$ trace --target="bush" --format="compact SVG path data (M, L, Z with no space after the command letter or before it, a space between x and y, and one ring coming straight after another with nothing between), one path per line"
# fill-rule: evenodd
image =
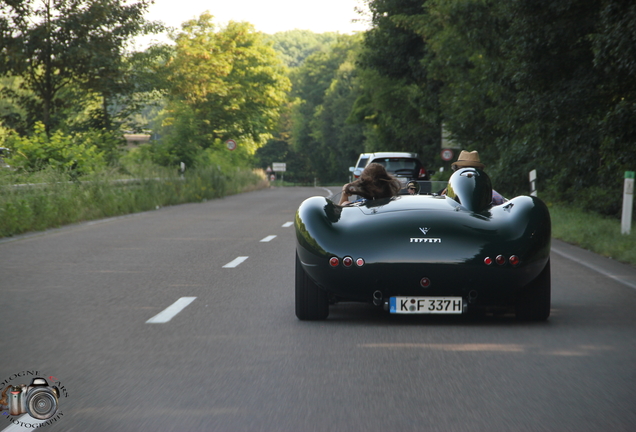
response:
M114 180L117 169L103 170L70 182L65 175L52 167L35 173L0 172L0 238L30 231L41 230L77 222L156 209L163 206L201 201L268 186L264 172L235 168L225 171L216 166L189 170L185 176L180 176L176 169L164 168L147 164L130 165L126 168L134 178Z
M106 153L112 158L112 154L118 143L114 137L106 132L94 131L72 136L59 131L47 135L43 123L37 123L31 136L22 137L10 130L4 137L4 145L11 150L11 154L7 161L14 168L25 171L36 171L51 167L60 171L73 172L74 176L91 173L103 169L106 165Z

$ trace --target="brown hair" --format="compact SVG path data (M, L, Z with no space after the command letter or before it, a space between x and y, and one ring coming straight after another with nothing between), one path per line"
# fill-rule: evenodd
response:
M399 180L388 174L384 166L377 163L371 163L362 172L359 179L349 184L348 188L350 193L359 195L367 199L373 199L388 198L397 195L401 187Z

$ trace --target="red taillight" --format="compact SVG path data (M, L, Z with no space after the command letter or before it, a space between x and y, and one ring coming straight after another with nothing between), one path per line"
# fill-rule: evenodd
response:
M418 175L418 178L425 178L426 176L426 170L424 168L420 168Z
M339 259L336 257L332 257L329 261L330 266L333 267L337 267L339 264Z
M343 265L346 267L351 267L353 263L353 259L352 258L347 256L343 258Z
M498 255L494 260L490 257L486 257L483 261L485 265L492 265L494 261L495 262L500 266L506 264L506 262L509 262L512 266L516 266L520 263L520 259L517 255L513 255L506 259L506 257L502 255Z
M420 285L424 288L428 288L430 286L431 282L427 277L425 277L420 280Z
M362 267L365 263L364 259L360 258L359 257L356 261L356 265L359 267Z

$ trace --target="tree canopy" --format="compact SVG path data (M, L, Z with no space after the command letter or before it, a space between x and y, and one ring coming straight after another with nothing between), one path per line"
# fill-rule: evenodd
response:
M26 1L6 0L0 4L0 116L3 136L30 135L40 120L48 134L58 128L81 130L153 129L155 138L149 152L160 164L258 164L263 167L274 162L288 162L286 178L306 181L345 182L358 153L385 150L418 152L428 170L444 165L440 157L442 126L463 149L479 151L498 190L510 195L528 192L527 172L537 168L541 188L559 199L577 201L581 206L614 215L618 213L620 191L624 170L636 170L636 3L619 0L563 0L538 3L533 0L366 0L372 28L358 35L316 34L302 29L265 36L248 23L232 23L218 28L209 12L185 23L174 36L174 45L154 46L141 53L126 53L124 48L132 36L162 28L142 19L151 0L58 0ZM228 138L239 142L239 149L229 153L223 146ZM42 127L38 125L34 140L43 142ZM146 117L138 121L131 115L143 109ZM21 137L21 148L31 148ZM63 142L77 143L71 136Z
M176 35L174 54L167 64L167 83L169 98L166 117L164 121L165 140L173 147L175 157L187 163L194 163L194 155L201 150L221 150L226 139L234 139L239 145L238 155L251 155L270 138L279 118L281 106L285 103L290 84L284 66L270 44L266 43L262 33L256 32L250 23L231 22L225 27L218 29L209 13L204 13L196 20L190 20L182 25L182 31Z
M150 4L150 0L143 0L130 4L120 0L102 0L24 1L8 0L0 3L0 75L21 77L20 88L29 91L26 95L7 87L3 88L4 96L14 98L27 112L26 124L30 127L37 121L41 121L48 132L63 120L58 114L73 98L63 98L62 91L73 86L101 94L106 100L102 105L107 107L109 97L121 91L121 61L125 47L132 36L157 30L161 27L146 21L143 16ZM102 112L104 126L108 126L108 111L106 107Z

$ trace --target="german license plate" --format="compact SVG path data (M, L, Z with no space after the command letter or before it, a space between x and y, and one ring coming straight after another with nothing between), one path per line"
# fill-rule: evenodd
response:
M463 301L462 297L390 297L390 313L401 314L461 314L463 311Z

